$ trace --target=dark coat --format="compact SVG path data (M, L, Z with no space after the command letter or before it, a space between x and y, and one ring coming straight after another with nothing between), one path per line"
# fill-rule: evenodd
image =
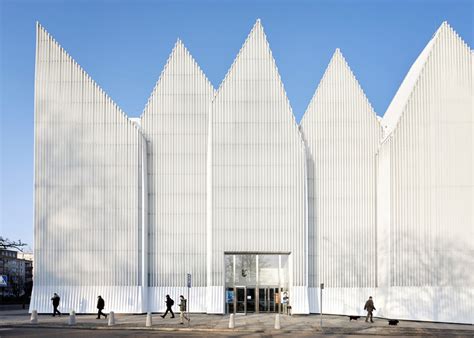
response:
M167 308L171 308L174 304L174 300L172 300L169 296L166 300L166 304Z
M366 301L364 308L364 310L366 310L370 312L371 312L376 309L372 300L370 299Z
M105 302L103 298L99 298L97 304L97 309L101 309L100 310L104 309L105 305Z
M55 297L51 298L53 306L55 307L59 306L60 301L60 297L58 296L53 296Z

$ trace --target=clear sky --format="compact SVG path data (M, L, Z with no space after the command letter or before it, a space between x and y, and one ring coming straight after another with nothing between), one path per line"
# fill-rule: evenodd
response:
M473 46L473 0L405 0L249 1L175 1L47 0L0 0L0 112L1 118L0 141L0 168L1 172L0 193L0 234L11 239L21 239L33 246L33 143L35 22L39 21L72 56L129 116L135 117L140 115L177 38L181 38L212 83L217 88L257 18L261 19L297 121L301 118L335 49L340 48L378 115L382 116L409 68L441 23L447 20L469 46Z

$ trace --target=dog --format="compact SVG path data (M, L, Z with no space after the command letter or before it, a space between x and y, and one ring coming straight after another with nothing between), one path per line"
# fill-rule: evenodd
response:
M393 319L392 320L388 320L388 325L391 325L396 326L399 322L399 320Z
M361 317L359 316L349 316L351 322L353 320L357 320Z

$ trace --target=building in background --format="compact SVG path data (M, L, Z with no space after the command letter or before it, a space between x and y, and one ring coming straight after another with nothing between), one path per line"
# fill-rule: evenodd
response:
M13 250L0 249L0 273L3 282L0 286L1 297L3 302L7 302L6 297L11 298L11 301L15 303L21 302L28 303L32 288L33 278L33 254L20 252Z
M281 293L287 291L293 314L320 313L319 284L325 283L324 313L362 315L364 301L370 294L375 298L379 316L418 320L472 323L474 296L474 229L473 156L474 152L473 69L472 51L446 23L441 26L408 73L383 119L378 118L340 51L336 50L299 126L295 120L261 23L258 19L219 88L216 92L181 41L177 42L139 120L129 119L39 24L37 28L35 95L35 280L30 310L49 311L51 294L58 292L62 308L94 313L97 294L106 298L109 311L136 313L163 311L165 294L175 299L186 292L186 273L192 273L190 310L199 313L255 313L281 311Z

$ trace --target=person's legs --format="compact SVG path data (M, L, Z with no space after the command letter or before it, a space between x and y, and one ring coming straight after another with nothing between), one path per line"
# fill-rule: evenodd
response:
M95 319L100 319L101 310L99 309L98 308L97 318Z
M366 317L365 322L368 322L369 317L370 313L370 311L367 311L367 313Z
M184 311L180 310L180 323L183 324L184 322L183 323L184 315Z
M171 318L174 318L175 316L173 311L170 306L169 310L171 314Z
M165 313L160 317L165 318L169 310L169 308L167 308L165 312Z
M370 312L370 320L372 324L373 322L373 315L371 310Z

